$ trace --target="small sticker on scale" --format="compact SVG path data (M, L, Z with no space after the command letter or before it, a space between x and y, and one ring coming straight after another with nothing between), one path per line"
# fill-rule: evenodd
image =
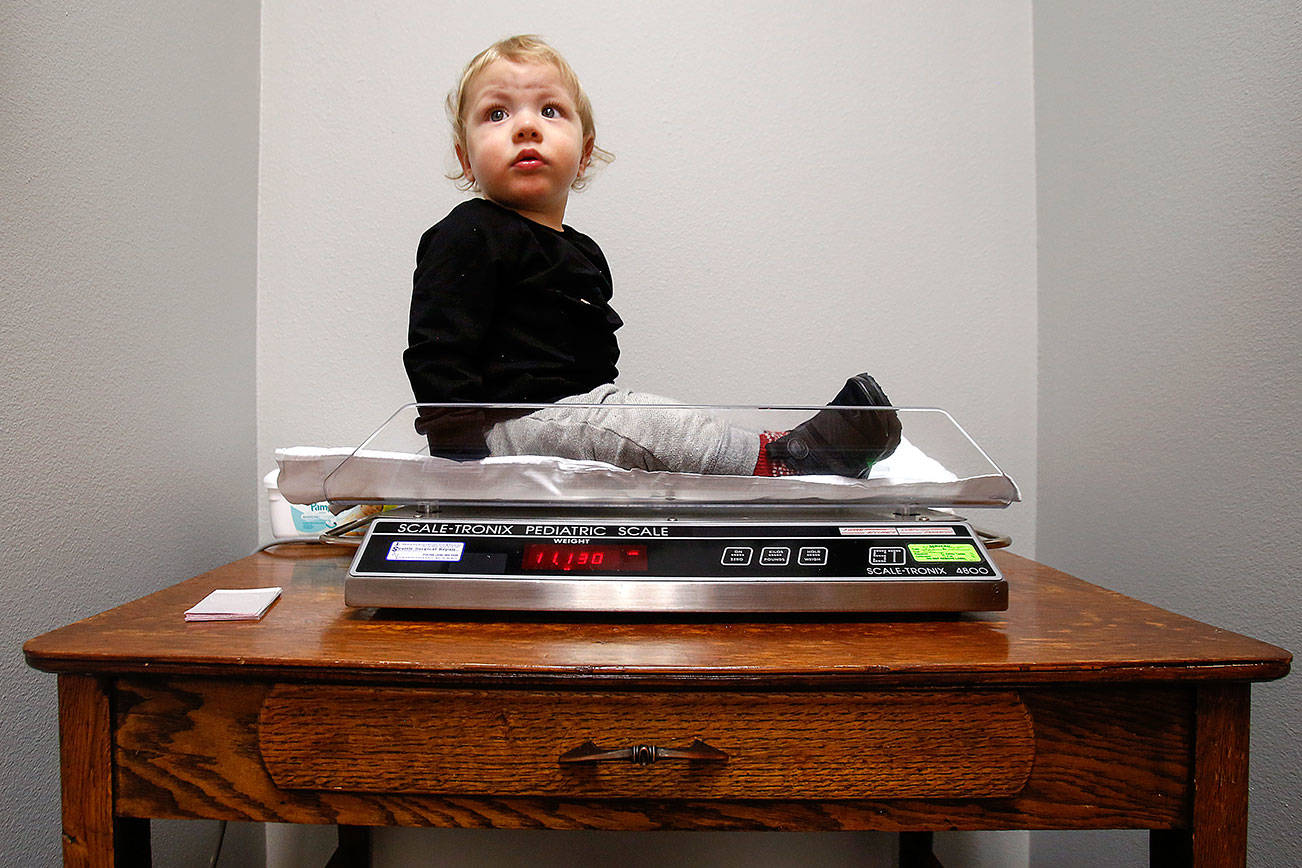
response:
M952 526L939 525L941 526L917 527L908 528L907 535L914 536L953 536L957 534L955 530Z
M908 549L916 562L923 563L968 562L978 562L982 559L973 545L964 543L937 543L923 544L908 544Z
M386 560L400 561L443 562L457 562L461 560L465 544L464 542L398 540L392 543L386 556Z

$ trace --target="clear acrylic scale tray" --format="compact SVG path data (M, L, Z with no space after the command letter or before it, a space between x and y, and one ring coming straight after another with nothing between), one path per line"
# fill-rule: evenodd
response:
M291 503L329 502L334 510L370 504L482 510L536 509L653 511L674 508L797 511L808 508L914 511L927 508L1004 507L1021 499L1016 485L945 411L933 408L884 408L795 406L765 407L702 405L599 405L602 412L657 414L661 424L679 414L708 414L734 429L755 434L757 456L760 432L788 432L820 412L832 410L853 421L854 414L891 413L898 418L901 435L897 448L856 477L823 473L777 477L677 472L625 467L581 457L582 449L570 449L571 456L495 454L471 461L434 456L426 436L418 433L418 421L443 416L513 418L538 411L583 413L594 409L594 405L405 404L357 447L290 447L276 451L279 491Z

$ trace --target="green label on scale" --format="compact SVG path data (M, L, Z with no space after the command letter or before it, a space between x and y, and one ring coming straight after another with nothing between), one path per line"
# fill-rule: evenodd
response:
M977 562L981 559L979 554L973 545L966 543L927 543L925 544L909 544L908 548L914 560L920 563L955 562Z

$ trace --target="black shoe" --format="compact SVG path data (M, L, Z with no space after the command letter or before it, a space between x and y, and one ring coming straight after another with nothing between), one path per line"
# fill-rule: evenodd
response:
M788 465L797 475L832 474L857 478L867 475L873 464L890 455L900 443L901 429L897 413L891 407L890 401L873 377L863 373L849 379L828 407L884 407L879 411L853 411L823 410L782 437L767 445L769 459Z

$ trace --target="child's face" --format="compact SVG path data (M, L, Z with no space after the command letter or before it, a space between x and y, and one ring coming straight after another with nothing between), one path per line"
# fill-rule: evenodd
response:
M500 58L486 67L469 85L465 103L466 144L455 149L467 178L478 183L487 198L553 228L560 230L571 185L586 167L592 154L593 138L585 140L573 97L553 65L545 63L520 63Z

